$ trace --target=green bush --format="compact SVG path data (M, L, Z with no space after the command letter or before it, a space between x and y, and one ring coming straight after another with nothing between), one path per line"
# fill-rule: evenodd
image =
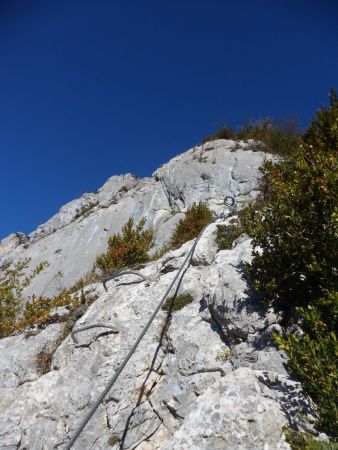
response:
M22 292L30 283L33 278L43 270L49 264L44 261L37 265L31 275L25 277L24 272L27 267L30 260L26 258L26 260L19 262L13 266L10 262L4 263L0 268L0 339L15 331L16 327L16 319L21 307L21 296Z
M305 333L301 336L290 334L284 338L275 336L277 344L288 352L290 359L289 368L303 384L304 388L312 397L319 407L320 417L317 426L333 437L337 437L337 351L336 332L337 328L338 256L338 104L336 93L331 91L329 108L321 108L311 123L298 150L279 164L266 163L263 168L264 181L266 185L264 198L259 207L248 208L242 220L244 229L248 224L255 248L253 262L246 267L253 280L255 288L265 302L284 312L284 324L299 322Z
M174 247L178 247L197 236L205 225L210 222L213 217L213 213L205 203L199 202L198 204L194 204L190 207L187 210L185 217L179 221L175 229L171 238L171 245Z
M234 241L235 240L244 232L243 228L238 224L232 224L228 225L218 225L217 228L216 241L219 250L224 250L231 249Z
M321 107L312 121L303 138L304 142L310 147L326 152L337 152L338 146L338 105L337 94L335 90L331 90L330 95L330 108Z
M256 289L268 303L291 313L296 306L304 306L321 297L325 291L337 290L338 274L336 267L338 252L338 166L337 149L315 147L313 144L302 144L296 153L279 164L265 163L262 173L269 179L269 186L264 205L259 212L250 218L254 229L253 244L263 249L263 253L256 251L249 272L254 279ZM337 99L328 110L329 115L334 109L338 118Z
M53 298L39 297L34 296L29 302L21 296L23 290L30 284L31 280L47 266L48 262L43 262L37 265L33 272L28 276L24 276L24 270L28 267L29 259L28 259L13 266L9 263L4 264L1 268L0 293L0 338L5 337L18 330L24 329L34 325L42 327L50 323L69 320L73 317L75 311L84 305L88 305L95 300L95 296L88 300L83 290L83 288L90 275L83 278L68 290L64 290ZM66 305L70 307L69 313L61 317L51 315L52 309ZM44 358L43 351L40 356L41 360Z
M337 368L338 344L335 332L338 328L338 292L333 292L305 307L296 309L302 318L301 326L304 333L300 336L291 333L285 338L275 335L274 339L279 348L287 351L290 359L288 365L289 369L301 380L304 390L309 394L319 407L320 417L317 426L333 437L338 438L338 415L337 411L338 399L338 377Z
M115 234L108 239L108 248L107 252L97 257L96 264L102 274L107 274L114 270L132 266L132 265L145 262L149 259L148 253L153 239L153 229L148 229L144 230L145 219L143 219L134 227L133 219L129 219L127 223L123 226L121 234Z

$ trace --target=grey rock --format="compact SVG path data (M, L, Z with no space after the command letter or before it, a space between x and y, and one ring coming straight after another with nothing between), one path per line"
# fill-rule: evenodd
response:
M24 293L27 298L36 295L52 296L62 289L70 287L82 276L92 269L97 256L106 250L109 236L120 231L130 217L137 223L144 216L147 221L146 226L154 228L156 237L152 254L161 249L170 239L171 234L179 219L183 217L185 210L195 202L204 201L219 215L225 208L223 203L225 195L235 195L239 208L257 195L259 176L258 169L266 158L272 158L267 153L247 151L248 143L239 143L229 140L219 140L196 147L174 158L155 172L152 178L139 179L130 174L112 177L95 193L88 193L62 207L58 213L45 223L41 225L27 237L20 234L4 239L0 244L0 264L7 259L14 263L30 257L30 263L26 273L31 273L40 262L45 261L49 263L48 269L37 275Z
M17 247L21 245L25 244L29 241L29 237L27 236L23 233L17 232L18 233L13 233L8 236L0 241L0 259L1 257L3 261L4 260L6 256L10 253Z
M214 236L219 219L202 235L192 261L179 285L178 294L191 294L193 301L171 315L161 310L115 384L73 446L73 450L122 448L130 450L180 449L289 450L283 434L283 427L295 422L300 429L309 430L316 417L315 409L303 395L300 385L288 377L284 367L286 356L275 348L271 339L271 331L281 332L278 316L262 307L251 289L242 267L251 257L251 240L245 236L236 241L232 249L218 252ZM64 323L55 323L44 328L32 327L0 341L0 449L62 449L98 396L102 392L132 346L190 250L193 240L145 265L139 272L146 278L137 283L133 274L108 281L106 293L101 284L92 284L84 288L94 302L78 314L75 329L98 323L113 326L117 333L105 328L90 329L77 333L78 343L64 336ZM104 250L108 235L120 230L129 217L139 220L144 215L155 228L157 236L155 250L165 244L175 224L193 202L204 200L219 214L224 210L223 197L231 192L242 205L255 195L258 178L257 169L266 155L245 150L247 143L238 143L242 149L234 151L235 142L220 140L197 147L175 158L156 172L153 178L140 180L130 175L111 178L99 191L67 205L53 218L31 235L28 248L15 241L6 254L15 261L26 256L32 257L31 266L49 257L50 266L34 282L27 293L53 292L58 289L57 270L64 271L63 286L71 284L89 269L97 254ZM40 351L48 351L51 361L50 370L39 371L38 363ZM65 307L54 310L54 319L66 311ZM80 208L90 206L96 204L75 219Z
M248 289L240 264L248 257L250 244L249 240L228 251L217 252L208 266L204 262L189 267L180 285L180 293L190 293L195 301L173 314L166 326L167 313L161 311L113 388L75 444L74 449L92 448L109 449L109 438L118 449L123 441L123 448L164 449L204 448L261 449L265 441L272 448L287 449L282 429L291 420L305 426L299 418L306 414L314 418L311 406L302 395L299 384L289 380L279 360L279 352L271 345L257 345L255 339L269 330L264 312L252 316L251 297L243 294ZM22 450L26 447L37 449L62 448L67 440L123 359L182 262L192 243L191 242L147 265L141 272L149 281L133 284L131 275L122 280L114 279L109 282L108 292L103 292L76 323L76 327L97 323L111 324L118 330L118 334L100 329L91 329L78 334L79 344L75 345L69 337L59 344L53 355L51 371L41 376L33 365L39 350L62 332L62 324L49 325L37 335L25 339L25 333L2 340L3 381L1 385L1 440L3 447L13 445ZM232 341L233 330L222 318L220 311L214 316L215 305L208 299L224 297L224 279L233 287L227 290L228 302L227 314L251 332L242 336L243 342L239 344ZM206 233L200 241L201 248L213 247L214 233ZM241 297L241 317L236 319L236 300ZM160 271L170 263L174 269L166 273ZM245 358L254 354L255 360ZM236 272L227 272L235 267Z
M241 450L276 449L290 449L283 436L283 427L287 425L288 421L278 403L262 393L257 377L258 373L249 369L242 368L237 370L221 379L196 400L194 409L186 419L170 441L164 446L163 450L219 449L226 450L236 449Z
M26 383L34 381L38 378L38 372L36 362L36 356L41 351L47 351L51 348L61 335L64 325L55 323L42 330L31 331L26 333L15 336L10 336L0 340L0 352L1 356L0 375L0 386L5 389L16 388Z

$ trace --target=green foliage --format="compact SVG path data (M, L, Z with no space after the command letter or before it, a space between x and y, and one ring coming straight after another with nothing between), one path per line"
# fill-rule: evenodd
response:
M33 298L32 300L26 303L19 320L15 324L15 329L17 330L26 328L32 325L36 325L40 326L45 325L54 321L51 317L51 310L55 308L67 305L74 307L78 300L76 296L72 297L71 296L68 291L64 291L52 299L43 297Z
M26 259L23 261L19 262L13 266L10 262L6 262L1 266L0 271L1 275L0 280L0 339L15 331L16 327L16 318L19 312L21 303L21 295L23 290L30 284L31 280L45 268L49 264L44 261L37 265L31 275L25 277L24 272L27 268L30 260Z
M181 294L181 295L174 297L168 298L164 303L162 306L162 310L169 312L173 312L177 311L181 309L187 305L193 302L194 300L191 294Z
M268 303L290 312L297 306L303 306L322 296L324 291L336 290L338 278L337 266L338 240L338 166L337 149L316 149L308 144L303 144L296 153L278 165L267 162L263 169L264 176L268 178L269 186L264 205L260 211L252 217L254 230L253 243L263 249L263 254L256 251L249 272L254 279L256 289ZM331 106L327 113L331 114Z
M108 239L108 248L107 252L97 257L96 264L102 274L106 274L116 269L120 269L148 261L148 254L153 238L153 229L148 229L144 230L145 219L143 219L134 227L133 219L129 219L127 223L123 226L121 234L115 234Z
M289 368L302 382L304 389L319 406L320 416L317 426L333 437L338 438L338 415L337 411L338 399L338 377L337 368L338 346L336 334L338 327L338 292L332 292L304 308L297 309L302 319L302 327L304 334L300 336L289 334L285 339L275 334L274 339L279 348L287 351L289 358Z
M84 313L87 307L97 298L93 297L89 299L86 295L83 289L76 292L74 287L69 288L71 289L64 290L54 297L53 298L37 297L26 303L21 312L20 316L13 324L12 331L21 330L29 327L35 325L41 328L48 324L56 322L66 322L62 338L65 338L69 334L77 319ZM68 312L61 317L52 314L53 309L63 306L67 306Z
M271 117L260 119L255 121L251 120L240 126L235 133L230 126L225 125L217 131L214 135L205 137L202 143L219 139L223 139L244 140L253 139L252 149L265 151L282 155L287 155L292 153L298 146L301 134L296 121L292 119L288 119L280 121L274 121Z
M171 245L174 247L179 247L184 243L196 237L200 232L205 225L210 222L213 217L213 213L208 207L205 203L199 202L198 204L194 204L190 207L188 209L184 218L179 221L175 229L171 238Z
M338 101L336 91L332 89L330 93L330 108L321 107L312 121L303 138L305 143L317 149L319 149L325 152L336 152L338 148Z
M232 224L228 225L218 225L217 228L216 241L219 250L224 250L231 249L234 241L235 240L244 232L243 228L238 224Z
M40 297L34 297L28 302L21 297L22 291L31 283L29 282L49 264L45 262L39 263L29 276L24 276L24 271L28 266L29 261L28 259L13 266L9 263L4 264L1 268L2 277L0 283L0 338L5 337L18 330L24 329L34 325L41 327L53 322L68 321L67 331L70 332L70 325L74 324L73 317L76 312L81 308L85 307L95 300L95 298L88 300L84 293L83 288L87 281L92 278L92 274L88 274L68 290L64 290L56 296L52 298ZM69 312L61 317L51 315L53 309L62 306L69 306ZM42 351L36 362L37 366L45 367L43 362L46 358L45 351Z
M265 302L284 312L284 323L299 321L304 333L300 336L290 334L283 338L275 335L276 342L280 348L286 350L290 358L289 368L303 384L304 388L318 405L320 413L318 427L337 439L337 381L337 349L336 332L337 328L338 280L337 262L338 258L338 141L337 133L338 117L338 103L336 95L333 90L330 97L330 106L319 111L304 136L304 140L300 145L298 150L279 164L265 163L263 170L263 178L265 185L264 197L259 207L248 208L242 220L244 228L249 224L254 246L260 247L259 251L254 251L254 259L247 269L253 279L255 288Z
M310 436L299 433L297 432L291 431L287 433L287 441L291 446L292 450L338 450L338 443L332 442L324 442L316 441Z

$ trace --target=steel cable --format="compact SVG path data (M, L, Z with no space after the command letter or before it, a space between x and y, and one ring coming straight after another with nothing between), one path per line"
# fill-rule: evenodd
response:
M88 412L75 431L73 436L63 450L70 450L73 445L93 415L108 393L116 381L133 354L149 328L178 278L187 262L190 261L198 243L203 233L207 227L218 219L222 219L223 220L233 214L235 210L234 205L235 201L233 197L227 196L229 197L225 197L224 204L229 207L230 211L226 216L223 212L220 216L217 216L208 222L202 229L196 238L191 248L180 267L177 273L168 287L154 311L148 320L144 328L138 337L125 358L112 377L108 382L105 388L94 403ZM231 198L231 202L227 201Z

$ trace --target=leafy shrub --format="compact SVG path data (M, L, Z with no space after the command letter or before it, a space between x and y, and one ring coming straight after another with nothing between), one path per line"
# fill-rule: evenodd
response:
M255 288L265 302L284 312L284 323L298 320L305 333L301 336L289 335L284 338L275 336L277 344L288 352L290 359L289 368L302 382L305 390L309 393L319 406L320 416L317 426L332 436L337 437L337 343L336 339L337 321L337 309L338 273L337 269L338 243L338 104L336 93L331 91L329 108L321 108L310 125L298 150L279 164L266 163L263 169L267 189L260 208L250 207L243 219L244 226L250 222L251 233L254 246L260 247L260 251L254 251L254 259L247 269L253 279Z
M242 227L238 224L237 225L233 224L229 224L231 225L218 225L217 228L216 241L219 250L224 250L231 249L232 247L233 242L244 232Z
M21 296L23 289L29 285L32 279L48 265L46 262L39 263L30 276L25 276L23 270L27 268L29 260L25 260L12 267L9 262L1 267L2 277L0 284L0 338L5 337L18 330L21 330L34 325L42 327L50 323L64 321L74 324L73 315L84 305L86 307L95 300L95 297L88 299L83 290L84 285L89 278L92 279L92 274L89 274L67 290L64 290L53 298L39 297L33 297L29 302L25 301ZM69 306L69 312L61 317L51 314L53 309L62 306ZM68 332L70 331L69 327L66 326ZM42 359L45 356L40 355ZM64 337L68 334L64 333Z
M22 292L30 283L33 278L43 270L48 264L44 261L37 265L31 275L27 276L24 275L24 270L28 267L29 259L19 262L13 266L10 262L4 263L0 269L1 274L0 283L0 339L15 331L16 327L16 319L20 309Z
M320 149L322 151L337 152L338 146L338 105L337 94L335 90L331 90L330 95L330 106L328 109L324 107L320 108L305 134L303 139L306 144L312 148Z
M71 287L70 289L63 291L53 298L35 297L22 308L20 316L13 322L11 332L24 329L34 325L38 326L40 328L48 324L58 322L66 322L63 334L63 339L68 335L75 323L84 313L88 306L97 299L94 296L89 299L82 288L81 291L75 292L75 288ZM68 306L68 312L61 317L52 314L52 310L64 306Z
M37 297L38 298L33 297L32 301L26 303L25 307L24 307L20 318L15 322L15 329L17 330L26 328L32 325L42 326L57 321L51 317L51 311L55 308L68 305L72 308L76 307L79 300L77 295L71 296L69 292L65 290L61 293L53 298Z
M107 252L97 257L96 264L102 274L106 274L116 269L120 269L131 266L135 264L145 262L149 259L148 254L153 238L153 229L143 229L146 221L143 219L134 227L133 219L129 219L127 223L123 226L121 234L115 234L108 239L108 248Z
M254 141L251 148L254 150L260 150L283 155L291 154L298 146L301 133L295 120L289 119L279 121L275 121L271 118L264 118L255 121L251 120L240 126L235 133L228 125L224 126L213 135L204 138L202 143L218 139L223 139L244 140L253 139Z
M213 217L213 213L205 203L199 202L198 204L194 204L190 207L187 210L185 217L179 221L175 229L171 238L171 245L174 247L179 247L184 243L194 238L199 234L202 229Z
M275 341L280 349L286 350L290 358L288 366L292 373L302 380L303 388L319 406L320 416L317 426L333 437L338 438L338 414L337 410L338 400L338 385L337 362L338 346L335 332L338 328L338 292L332 292L305 308L297 308L302 320L302 327L304 334L300 336L291 333L285 338L275 335Z
M174 297L176 296L167 299L162 306L162 310L169 312L173 312L177 311L181 309L187 305L193 302L194 300L191 294L181 294L181 295Z
M313 145L303 144L296 153L279 164L265 163L263 174L269 178L269 187L265 203L260 212L252 217L254 233L253 244L263 249L263 253L256 251L249 272L254 279L256 289L268 303L290 312L297 306L304 306L321 297L326 290L337 290L338 274L336 267L338 252L338 168L337 149L315 149ZM338 119L337 100L330 107L328 113L334 108Z

